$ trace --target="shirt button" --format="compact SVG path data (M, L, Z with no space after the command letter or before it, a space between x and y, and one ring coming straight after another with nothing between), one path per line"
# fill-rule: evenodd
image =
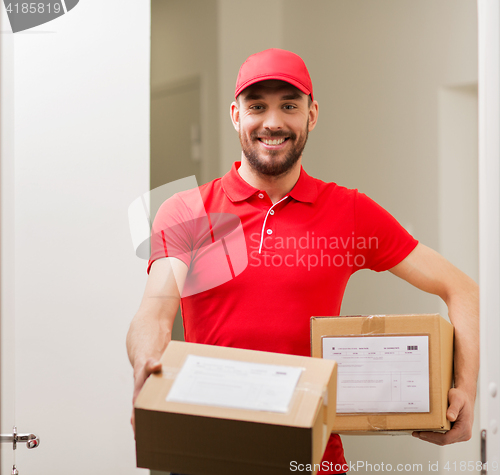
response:
M270 210L270 215L274 215L275 211L274 213L274 210Z
M266 231L268 235L272 234L272 230L271 229L267 229L267 231Z
M262 199L263 197L264 199L264 194L263 193L259 193L258 196L258 197Z

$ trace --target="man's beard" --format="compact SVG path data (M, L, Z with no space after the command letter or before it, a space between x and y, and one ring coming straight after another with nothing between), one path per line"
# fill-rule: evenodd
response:
M260 134L257 132L252 133L250 137L250 141L243 139L241 132L239 134L240 141L244 155L247 159L250 166L256 171L264 175L277 177L286 174L297 162L302 154L306 144L308 136L308 121L303 135L299 142L293 144L290 150L285 155L281 161L276 161L272 160L268 162L260 159L257 149L259 145L255 143L258 136L273 139L281 137L288 137L288 140L294 142L298 136L294 133L286 133L282 131L268 134ZM260 153L266 153L272 157L283 152L280 150L265 150Z

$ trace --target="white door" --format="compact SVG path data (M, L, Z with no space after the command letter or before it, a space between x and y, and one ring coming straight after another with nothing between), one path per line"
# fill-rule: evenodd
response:
M480 206L480 275L481 297L480 303L481 313L481 385L480 389L481 401L481 426L485 439L483 458L488 462L487 469L488 473L497 472L500 468L500 436L499 432L500 416L500 353L499 348L500 330L500 165L500 6L496 0L478 0L479 40L479 174Z
M132 371L126 356L125 339L128 325L139 304L146 277L144 262L135 257L129 232L127 211L130 203L149 189L150 3L128 0L85 0L63 16L31 30L12 34L5 16L4 4L0 5L1 27L0 75L1 205L1 352L2 396L1 433L8 433L15 424L20 432L32 432L40 436L40 447L29 451L23 444L16 450L17 467L21 475L67 474L82 475L149 473L135 467L134 442L130 423L132 387ZM1 473L11 473L13 458L12 447L2 443Z

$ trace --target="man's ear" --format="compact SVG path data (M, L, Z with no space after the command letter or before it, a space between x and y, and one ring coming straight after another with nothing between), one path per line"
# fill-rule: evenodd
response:
M231 104L230 109L231 120L236 131L239 132L239 110L237 102L233 101Z
M315 128L318 118L319 111L319 107L318 103L315 99L309 108L309 122L308 131L310 132Z

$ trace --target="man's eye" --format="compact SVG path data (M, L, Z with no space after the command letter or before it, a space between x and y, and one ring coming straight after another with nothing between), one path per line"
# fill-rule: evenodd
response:
M284 108L290 110L295 109L296 107L295 105L287 104L289 105L285 105Z
M253 105L249 107L251 108L249 109L257 110L259 110L263 109L263 106L259 105Z

